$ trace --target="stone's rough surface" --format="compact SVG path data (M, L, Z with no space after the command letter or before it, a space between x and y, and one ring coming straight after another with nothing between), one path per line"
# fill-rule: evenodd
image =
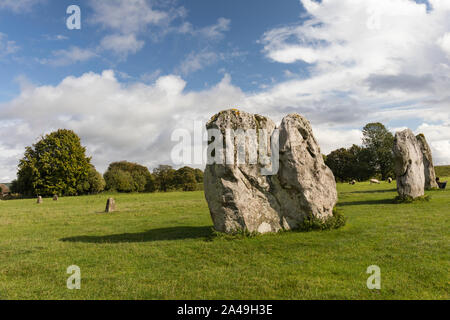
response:
M324 163L320 150L314 137L309 122L299 115L289 115L283 119L279 132L279 169L276 175L262 175L262 168L272 168L271 164L265 165L261 164L261 152L258 146L258 162L254 164L226 164L216 163L207 165L204 179L205 195L216 230L229 233L245 230L262 233L276 232L282 229L288 230L297 228L308 215L324 220L332 215L333 209L337 201L337 195L335 179L331 171ZM259 146L265 145L269 151L269 155L277 150L271 150L271 140L275 138L274 131L276 127L273 121L265 117L235 110L228 110L215 115L207 124L207 129L219 129L224 135L226 129L258 130L262 129L268 132L267 141L258 139ZM245 140L246 160L249 158L250 140Z
M38 204L42 204L43 203L43 199L42 196L38 196L37 201Z
M420 134L416 137L422 152L424 168L425 182L425 189L430 190L428 189L438 188L436 181L435 169L434 168L431 149L428 144L424 135Z
M420 197L424 195L425 178L422 152L418 141L410 129L408 129L401 132L397 132L395 136L393 149L395 162L395 170L397 177L397 189L400 197L405 198L407 197L414 198Z
M58 195L54 195L53 197L53 201L58 201Z
M280 127L280 168L278 174L279 185L282 189L278 189L278 184L274 184L274 194L281 205L281 212L285 227L287 223L290 227L286 229L295 228L308 214L323 220L333 215L333 209L337 201L337 192L335 178L332 172L325 164L318 144L313 134L311 126L308 120L297 114L292 114L285 117L282 121Z
M105 212L110 213L110 212L114 212L116 209L116 204L114 199L113 198L109 198L107 201Z

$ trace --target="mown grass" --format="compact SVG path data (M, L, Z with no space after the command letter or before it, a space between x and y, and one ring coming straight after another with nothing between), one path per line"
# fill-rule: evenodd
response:
M119 211L112 214L102 213L108 195L62 198L57 203L46 198L41 206L33 200L0 201L0 299L449 299L449 232L450 190L428 191L431 201L408 204L395 204L395 184L372 185L361 183L356 185L338 184L340 202L338 208L348 219L345 227L333 231L292 232L252 237L220 237L213 233L207 205L202 192L114 195ZM368 290L366 268L377 264L381 269L382 290ZM81 290L68 290L66 268L72 264L81 267Z

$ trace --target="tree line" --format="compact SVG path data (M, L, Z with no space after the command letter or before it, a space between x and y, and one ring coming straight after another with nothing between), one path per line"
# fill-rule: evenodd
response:
M161 165L150 172L148 168L138 164L125 161L111 163L104 175L100 174L91 163L91 158L86 156L86 148L81 145L81 141L77 134L70 130L60 129L43 137L36 143L26 148L24 156L20 161L18 167L17 179L12 182L11 192L27 196L50 196L55 195L68 196L99 193L105 190L119 192L165 192L174 190L191 191L202 189L203 173L200 169L185 167L176 170L167 165ZM354 145L349 148L341 148L333 151L324 157L326 165L332 170L337 181L349 181L353 180L364 181L376 176L384 180L390 177L394 177L394 162L392 150L394 137L382 123L369 123L363 129L363 135L362 146Z
M191 191L202 189L203 173L200 169L191 168L186 166L177 170L168 165L162 165L150 172L148 168L139 164L125 161L111 163L104 175L100 174L91 162L91 158L86 156L86 148L81 145L81 141L77 134L70 130L60 129L43 137L36 143L26 148L24 156L20 161L18 166L17 179L12 182L11 192L25 196L51 196L55 195L64 196L70 196L99 193L105 190L117 192L154 192L158 191L165 192L174 190Z
M394 178L394 160L393 151L394 137L392 133L388 131L384 125L380 123L369 123L363 128L363 132L362 146L354 145L349 148L341 148L333 151L324 157L326 165L332 170L337 181L343 182L355 180L358 181L364 181L369 179L375 177L385 180L390 177Z

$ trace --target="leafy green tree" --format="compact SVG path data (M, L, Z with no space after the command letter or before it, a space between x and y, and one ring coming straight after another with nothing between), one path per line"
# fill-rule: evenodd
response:
M88 180L89 187L88 185L88 190L90 194L97 194L105 190L106 183L102 175L97 171L93 165L91 165L89 172L87 182Z
M133 179L130 173L116 168L112 168L105 172L104 177L106 184L106 190L113 191L129 193L134 191L134 184Z
M110 164L107 171L105 172L104 177L107 189L120 192L143 192L152 190L153 180L154 180L150 172L147 167L138 164L125 161L115 162Z
M195 169L194 172L195 170L195 174L196 182L199 183L203 183L204 175L203 171L200 169Z
M40 195L45 196L51 196L55 194L71 196L87 192L86 185L90 169L90 158L85 155L86 149L81 144L80 138L71 130L60 129L43 137L37 143L30 147L27 147L23 159L20 160L18 168L17 179L15 186L18 192L28 196Z
M355 180L361 181L369 179L375 172L373 168L370 164L371 155L368 150L354 144L350 149L341 148L332 152L326 157L325 163L333 172L337 181L341 182Z
M155 176L152 174L150 174L148 178L146 183L145 190L147 192L153 192L157 191L157 184Z
M355 164L355 160L352 154L345 148L342 148L331 152L326 158L326 164L332 171L337 181L346 181L352 179L351 174L352 166L356 165Z
M153 174L155 176L157 188L160 191L165 192L176 189L176 182L175 178L176 172L171 166L167 165L160 165L159 167L154 169Z
M363 145L371 154L371 159L370 163L374 168L376 173L380 174L383 180L384 180L393 175L394 169L394 161L392 149L394 142L394 137L392 133L388 131L384 125L380 123L368 123L363 129Z
M186 166L177 170L175 174L175 179L176 189L181 189L184 191L195 191L197 188L197 184L196 173L195 169Z

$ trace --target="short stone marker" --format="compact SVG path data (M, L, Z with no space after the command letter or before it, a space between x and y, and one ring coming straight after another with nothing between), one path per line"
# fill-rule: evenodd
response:
M393 181L393 179L389 177L388 179L388 183L391 184Z
M43 203L43 199L42 196L38 196L37 200L37 204L42 204Z
M58 195L54 195L53 197L53 201L58 201Z
M107 213L114 212L116 209L116 204L114 199L113 198L109 198L107 201L105 212Z

